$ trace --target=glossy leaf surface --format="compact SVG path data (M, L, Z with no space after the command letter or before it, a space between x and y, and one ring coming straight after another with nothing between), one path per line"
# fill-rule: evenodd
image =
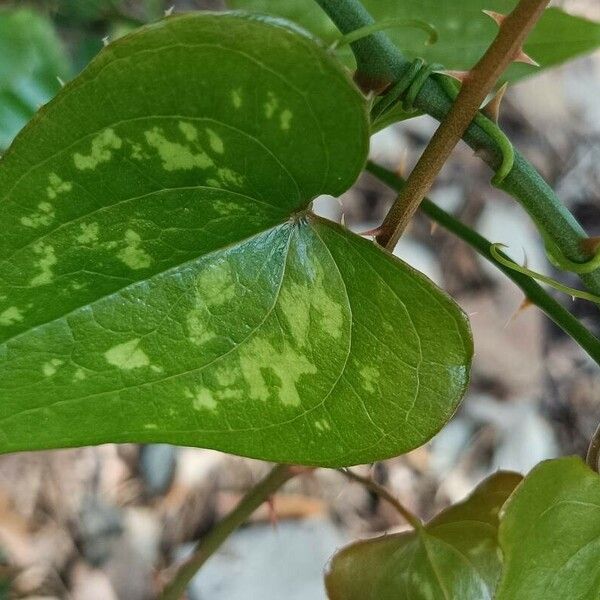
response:
M438 32L438 42L432 45L426 45L427 37L422 30L406 27L387 30L387 34L409 58L422 57L433 63L440 63L451 69L470 69L483 54L497 33L497 25L481 11L491 10L506 14L514 8L517 0L363 0L363 4L377 21L390 18L405 19L419 19L433 25ZM546 11L527 41L525 49L544 69L600 47L600 24L569 14L558 8L551 8ZM340 35L334 25L313 0L228 0L229 6L283 16L295 21L330 43ZM523 65L513 65L506 74L506 80L515 81L525 76L538 73L541 69ZM341 54L348 64L352 64L351 54L345 49Z
M0 150L5 149L17 133L43 104L53 97L60 88L58 77L67 79L70 74L68 60L50 21L34 11L26 9L0 9Z
M578 458L570 457L541 463L529 474L504 508L500 530L500 541L504 556L505 566L502 582L497 596L498 600L597 600L600 596L600 477Z
M160 442L207 447L282 462L335 465L365 462L397 454L424 443L449 419L465 390L472 343L466 318L454 303L423 276L365 240L307 213L308 202L321 193L340 194L353 183L365 162L368 131L365 100L336 61L309 38L280 24L240 16L206 14L169 18L112 44L24 130L0 164L0 433L0 451L8 451L115 442Z
M468 499L443 511L420 531L389 535L352 544L337 554L333 559L326 577L326 585L330 600L446 600L450 598L465 600L491 600L501 573L501 563L498 542L498 514L503 504L522 479L517 473L499 472L481 483Z

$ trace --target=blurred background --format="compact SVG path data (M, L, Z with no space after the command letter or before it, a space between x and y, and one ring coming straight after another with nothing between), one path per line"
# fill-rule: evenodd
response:
M206 450L165 446L106 445L101 447L0 456L0 547L4 562L0 578L14 577L12 598L104 600L150 600L169 575L167 567L190 550L192 544L234 506L244 492L268 470L267 464ZM407 506L426 520L449 503L463 499L482 478L499 468L525 472L542 459L567 454L583 455L600 418L600 373L595 363L534 307L519 310L524 296L512 283L463 244L419 215L395 252L449 292L471 317L476 349L471 389L456 417L432 442L402 457L357 469L387 486ZM190 588L189 600L314 600L325 599L322 578L323 568L335 550L350 540L405 528L395 511L335 471L322 469L289 483L276 498L277 525L266 506L255 514L250 524L237 532L208 563ZM37 107L48 99L110 40L163 15L165 10L223 9L221 1L104 0L0 1L0 149L4 149ZM600 56L598 52L511 86L502 105L501 124L511 139L547 179L591 235L600 235ZM505 243L534 270L554 275L532 223L513 200L489 185L490 170L462 144L446 165L430 197L491 240ZM393 193L366 175L339 200L323 196L314 203L316 211L359 232L378 226L393 200ZM371 155L375 161L408 174L437 125L429 117L419 117L386 129L373 137ZM563 302L600 335L600 313L595 305L564 296ZM599 0L566 0L552 4L600 22Z

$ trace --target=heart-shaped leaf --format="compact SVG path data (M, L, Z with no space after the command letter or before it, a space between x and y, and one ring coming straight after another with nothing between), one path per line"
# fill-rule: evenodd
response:
M26 9L2 9L0 13L0 149L6 148L17 133L35 113L41 105L48 101L60 88L59 77L68 78L70 71L67 58L50 22L36 12Z
M600 477L578 458L570 457L541 463L523 481L503 509L499 535L505 563L503 577L497 596L498 600L597 600L600 596Z
M481 11L490 10L506 14L516 6L518 0L361 0L376 21L393 18L400 20L419 19L434 26L438 33L438 42L427 46L427 35L417 28L400 26L385 32L409 58L422 57L433 63L440 63L450 69L470 69L483 54L497 33L497 25ZM592 51L600 46L600 24L569 14L558 8L550 8L545 12L526 42L525 49L543 68L554 66L583 53ZM313 0L227 0L230 6L282 16L295 21L330 43L340 35L334 25ZM505 75L505 80L514 81L526 76L538 73L541 69L523 65L513 65ZM349 66L353 62L350 53L346 47L341 54Z
M424 443L450 418L464 391L469 373L471 342L467 321L456 305L427 279L371 243L312 215L306 208L317 194L340 194L354 182L366 159L368 136L366 101L334 58L311 39L279 23L232 14L204 14L169 18L110 45L29 124L0 163L0 452L113 442L159 442L208 447L269 460L322 465L352 464L392 456Z
M490 600L501 574L501 563L498 542L498 514L503 504L521 480L521 476L515 473L499 472L482 482L467 500L445 510L421 529L406 533L389 535L352 544L339 552L333 559L326 577L326 586L330 600L446 600L452 598L463 600Z

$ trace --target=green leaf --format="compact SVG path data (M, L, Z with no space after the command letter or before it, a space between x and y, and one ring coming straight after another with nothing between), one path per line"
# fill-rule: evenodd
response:
M335 60L309 38L283 25L236 15L198 14L169 18L115 42L30 123L0 163L0 416L0 452L115 442L160 442L207 447L280 462L338 465L366 462L398 454L425 442L451 417L467 385L472 348L467 319L454 303L423 276L368 241L307 212L311 199L322 193L339 195L353 183L363 166L369 144L365 99Z
M522 598L530 600L597 600L600 596L600 570L598 566L600 554L600 477L578 458L570 457L543 462L532 470L504 507L499 535L505 563L502 581L497 596L498 600L513 600Z
M519 474L507 472L499 472L482 482L466 500L443 511L421 530L385 536L352 544L339 552L333 559L326 577L326 585L330 600L445 600L452 598L463 600L478 600L491 599L501 573L501 563L498 542L498 514L505 501L522 479Z
M419 19L431 24L437 29L439 36L436 44L426 45L427 37L420 29L402 28L388 30L387 34L409 58L422 57L433 63L440 63L450 69L470 69L483 54L497 33L497 26L482 10L492 10L505 14L511 11L516 4L516 0L383 0L362 0L364 4L377 22L387 18L410 19ZM600 46L600 24L567 13L558 8L551 8L546 11L527 41L524 49L544 68L554 66L578 55L592 51ZM313 0L228 0L229 6L283 16L297 22L328 42L334 41L339 35L333 24ZM506 74L505 79L513 82L526 76L539 73L541 69L525 65L513 65ZM348 50L344 49L342 56L349 66L353 64Z
M6 148L17 133L34 114L42 104L46 103L61 88L57 76L66 79L70 76L70 71L67 58L50 21L29 9L9 10L0 10L0 149Z

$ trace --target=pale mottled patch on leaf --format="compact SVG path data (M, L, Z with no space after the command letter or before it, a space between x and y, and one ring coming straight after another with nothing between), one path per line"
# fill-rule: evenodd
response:
M82 170L95 170L99 164L109 162L112 158L114 152L111 151L120 149L122 145L122 141L112 128L107 128L93 139L91 145L90 154L75 153L73 156L74 163L77 169Z
M145 269L149 267L152 263L152 257L144 250L141 236L136 232L132 230L127 230L125 233L125 247L120 250L117 254L117 258L130 268L134 270Z
M54 246L42 242L38 242L33 247L34 254L39 257L35 262L35 266L40 272L31 279L30 284L32 287L36 287L49 284L54 280L54 274L53 267L58 263L55 253Z
M126 371L150 366L150 360L146 353L141 349L140 345L141 339L135 338L126 342L113 346L104 353L104 357L109 364Z
M28 215L21 217L20 221L24 226L36 229L40 227L48 226L55 220L56 216L53 205L48 202L42 202L38 204L38 210Z
M168 140L160 128L154 127L152 130L145 132L145 137L148 144L158 152L159 156L163 163L163 167L166 171L170 171L198 169L206 169L214 165L212 159L202 150L195 150L188 146Z
M0 313L0 326L8 326L13 325L19 322L23 321L24 316L22 311L16 306L11 306Z

